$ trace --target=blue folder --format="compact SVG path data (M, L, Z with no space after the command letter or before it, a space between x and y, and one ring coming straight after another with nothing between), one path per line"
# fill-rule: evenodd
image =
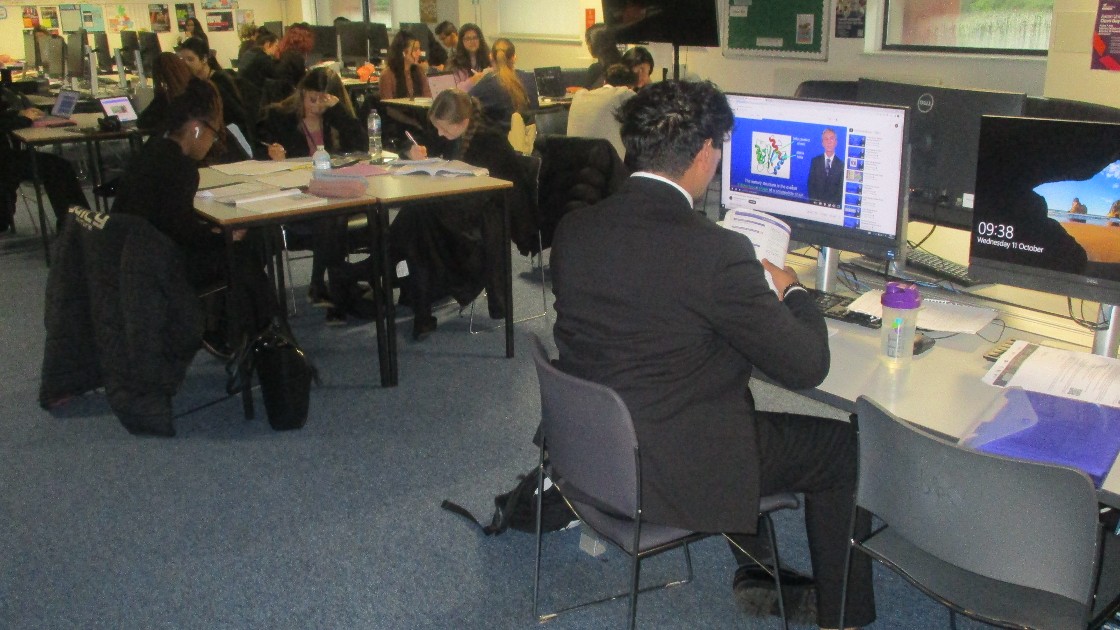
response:
M1098 488L1110 471L1120 449L1120 408L1106 406L1008 387L1003 398L961 443L982 452L1068 466L1082 470L1090 476Z

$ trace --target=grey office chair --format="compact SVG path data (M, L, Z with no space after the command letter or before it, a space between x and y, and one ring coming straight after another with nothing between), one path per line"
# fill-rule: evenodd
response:
M529 186L528 197L531 206L531 211L536 218L537 230L537 251L529 254L531 267L535 266L541 283L542 308L541 312L515 319L513 323L520 323L534 319L548 316L547 295L547 288L544 269L544 262L543 241L541 236L538 198L541 157L534 155L518 155L517 159L525 174L525 180ZM478 329L474 328L474 317L475 305L482 296L471 302L470 312L469 331L474 334L491 330L504 326L504 324Z
M693 575L688 544L711 535L660 524L645 522L641 519L640 449L628 409L616 392L609 388L564 373L552 365L540 338L530 332L531 348L540 386L542 411L540 460L538 468L538 487L542 487L547 455L550 476L580 520L603 539L631 557L630 585L627 591L542 614L539 601L541 557L540 504L536 506L537 532L533 614L540 621L546 621L563 613L626 596L629 600L629 628L636 626L637 593L689 583ZM682 546L688 575L684 579L639 589L639 573L641 560ZM783 626L789 628L781 588L776 540L770 513L782 509L795 509L800 505L794 494L780 494L761 498L759 527L767 532L774 557L774 568L758 563L774 577Z
M884 523L866 538L852 541L849 553L863 552L886 565L950 610L950 625L956 628L956 612L998 627L1045 629L1087 628L1092 609L1100 554L1097 493L1089 477L1075 469L990 455L967 449L915 428L865 397L857 399L859 458L857 505L876 515Z

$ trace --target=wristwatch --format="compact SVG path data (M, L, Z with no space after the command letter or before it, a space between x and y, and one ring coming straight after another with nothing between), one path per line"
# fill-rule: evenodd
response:
M784 291L782 297L783 302L790 295L791 291L799 290L803 291L807 294L809 293L808 289L803 284L798 281L796 281L786 286Z

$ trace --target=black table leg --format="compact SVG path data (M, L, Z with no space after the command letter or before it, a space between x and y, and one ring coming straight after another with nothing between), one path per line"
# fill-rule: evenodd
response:
M502 259L503 267L504 294L506 311L505 316L505 330L506 352L507 359L515 357L513 326L514 322L513 311L512 274L511 233L511 209L513 193L507 190L503 195Z
M33 186L35 190L38 209L41 239L43 246L46 265L50 266L50 248L48 232L48 228L43 199L43 191L37 156L38 152L32 147L30 153Z
M227 278L226 312L227 316L227 338L229 346L237 351L242 343L248 343L251 339L239 339L236 331L242 315L237 308L237 300L233 297L238 289L236 285L237 280L235 251L234 228L223 228L223 236L226 244L227 264L229 272ZM251 376L245 378L242 382L242 396L243 408L246 419L252 419L254 415ZM240 366L235 367L239 370Z

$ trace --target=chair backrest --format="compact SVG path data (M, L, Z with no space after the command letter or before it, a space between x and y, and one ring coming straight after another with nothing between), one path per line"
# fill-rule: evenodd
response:
M629 412L624 402L613 389L565 373L552 365L540 337L531 333L531 348L540 386L542 423L541 428L550 463L553 481L567 494L574 490L574 496L602 510L628 517L636 514L638 485L637 440Z
M1099 534L1096 491L1088 475L1074 469L986 454L959 446L915 428L863 396L857 402L859 453L857 504L878 516L899 535L926 552L956 566L990 578L1061 595L1079 602L1089 602L1094 587Z
M543 158L540 179L540 201L541 229L544 247L550 247L553 234L561 218L570 211L597 203L611 194L626 181L628 173L610 142L600 138L587 138L545 134L539 134L535 143L535 152Z

